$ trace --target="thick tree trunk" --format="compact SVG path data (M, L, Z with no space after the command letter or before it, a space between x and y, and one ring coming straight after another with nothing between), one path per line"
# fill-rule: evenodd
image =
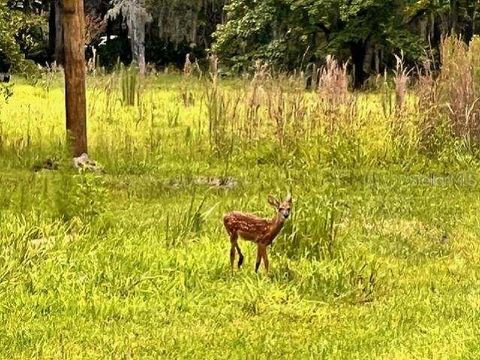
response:
M351 55L354 69L354 81L353 85L355 89L360 89L363 85L366 78L364 70L364 63L366 54L366 50L365 41L360 41L355 43L351 43L350 46Z
M85 75L84 46L84 13L83 0L64 0L64 58L65 80L66 116L66 120L67 136L72 148L73 155L77 157L84 153L87 153L86 103Z

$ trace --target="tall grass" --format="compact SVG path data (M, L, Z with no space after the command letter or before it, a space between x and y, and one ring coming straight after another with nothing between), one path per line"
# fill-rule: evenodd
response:
M480 119L479 118L480 110L478 86L475 85L475 78L477 71L475 66L479 61L479 54L475 51L478 46L480 39L476 38L471 42L470 46L465 45L461 40L454 38L447 38L443 40L442 49L442 68L440 80L440 89L441 95L446 103L449 118L451 122L452 131L458 136L471 138L478 140L480 128L479 129Z
M404 65L379 79L380 89L365 93L351 92L345 65L331 58L319 72L317 90L304 92L304 80L296 74L277 74L260 62L252 79L221 79L219 60L213 57L209 79L188 63L182 75L151 74L138 80L134 91L125 91L125 72L88 77L89 153L105 167L105 174L76 173L64 146L63 99L61 75L52 73L45 84L19 81L11 87L14 95L0 105L0 317L2 321L1 358L263 358L438 358L478 358L476 336L478 259L479 199L477 138L478 38L467 47L451 38L444 43L443 73L424 65L417 80ZM245 257L244 268L231 273L229 266L229 240L221 222L223 213L237 209L268 217L275 215L265 200L269 193L280 196L291 190L294 200L293 214L269 250L271 273L254 274L255 247L247 242L239 242ZM59 168L35 166L53 158ZM134 97L134 106L125 106Z

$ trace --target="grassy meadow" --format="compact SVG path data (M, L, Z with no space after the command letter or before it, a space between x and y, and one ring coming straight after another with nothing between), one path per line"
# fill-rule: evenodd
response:
M75 172L65 149L63 88L60 76L48 73L34 83L16 78L8 102L0 100L0 358L229 359L475 359L479 357L480 313L480 186L478 153L472 142L453 136L431 104L426 106L420 91L407 91L404 98L395 100L395 83L372 92L352 94L332 85L327 93L307 92L296 78L270 78L259 71L255 79L220 80L161 74L140 79L126 73L88 77L89 155L105 167L104 174ZM283 198L290 191L294 197L293 215L269 251L271 272L254 274L255 245L240 241L245 257L244 267L231 273L229 265L230 244L221 221L224 212L242 210L270 217L275 213L266 201L269 193ZM49 158L59 162L59 170L32 171L33 166Z

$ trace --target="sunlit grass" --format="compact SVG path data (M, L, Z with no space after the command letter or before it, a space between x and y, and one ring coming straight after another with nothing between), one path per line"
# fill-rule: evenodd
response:
M150 77L141 81L139 105L123 107L118 76L88 78L89 154L106 168L105 175L79 174L72 170L64 149L63 93L60 79L46 78L34 86L20 79L8 104L0 104L0 295L0 358L329 358L348 359L476 358L480 301L478 288L480 188L476 156L460 142L448 142L433 156L421 150L413 97L401 119L384 111L382 94L359 95L353 108L342 108L332 115L318 108L317 94L297 92L290 83L264 84L254 100L249 82L237 80L220 86L210 113L207 107L213 84L171 76ZM294 198L294 214L271 249L271 273L254 274L255 247L247 242L239 243L246 256L244 268L232 275L229 268L229 244L221 220L223 212L235 209L273 216L266 199L269 192L281 197L290 190ZM301 100L277 94L275 115L283 114L285 121L281 139L268 106L272 86L284 86L284 94L301 94ZM235 178L239 185L233 188L209 187L196 181L203 176ZM227 125L213 142L209 128L213 110L223 117ZM32 165L48 158L57 158L61 165L58 171L32 172ZM402 133L397 137L392 131L391 121L402 121ZM259 102L258 118L247 112L253 101ZM195 102L185 104L183 95L189 89ZM335 131L329 132L328 121L335 120Z

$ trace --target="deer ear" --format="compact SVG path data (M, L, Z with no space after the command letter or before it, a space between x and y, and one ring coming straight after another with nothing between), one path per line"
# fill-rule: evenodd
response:
M286 198L285 201L291 204L292 204L292 195L289 193Z
M278 208L280 204L278 200L271 195L270 196L269 194L268 199L269 204L276 208Z

